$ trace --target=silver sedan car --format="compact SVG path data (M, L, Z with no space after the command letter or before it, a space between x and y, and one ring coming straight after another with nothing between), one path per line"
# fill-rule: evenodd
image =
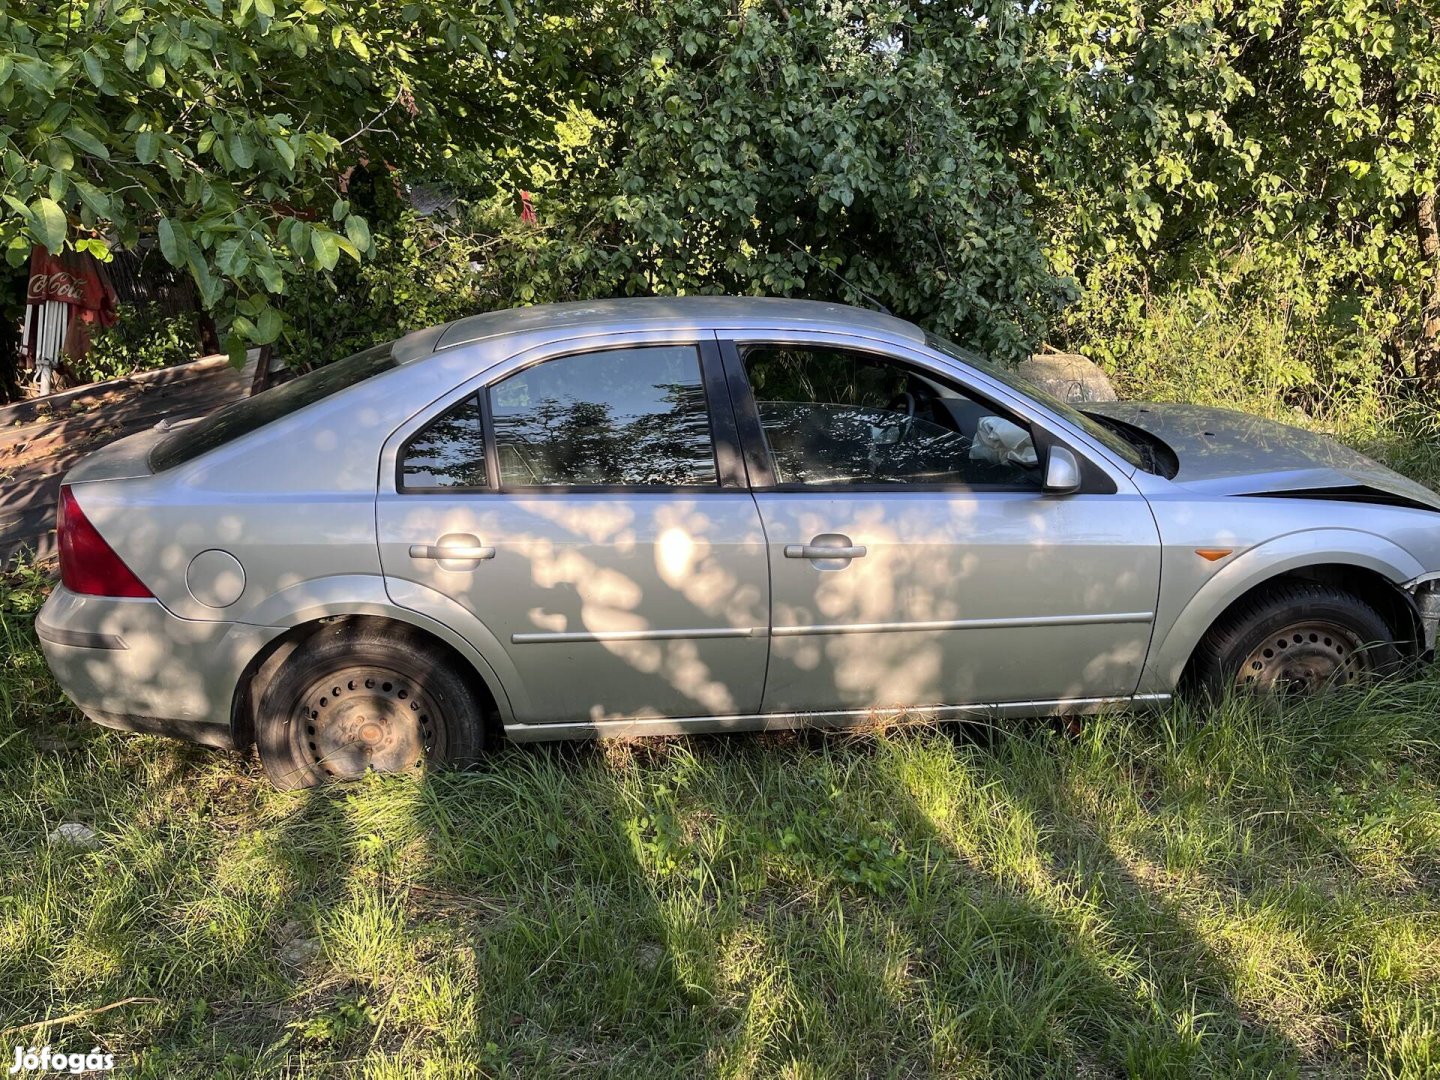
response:
M968 352L893 317L837 305L767 299L689 298L537 306L464 318L349 357L197 421L122 439L85 460L66 477L59 520L61 579L36 623L49 663L74 703L96 723L227 747L255 746L271 780L282 786L473 759L499 734L519 740L850 725L889 715L1024 717L1168 700L1180 687L1299 694L1399 667L1432 651L1440 607L1440 496L1323 437L1253 417L1194 407L1129 404L1075 410Z

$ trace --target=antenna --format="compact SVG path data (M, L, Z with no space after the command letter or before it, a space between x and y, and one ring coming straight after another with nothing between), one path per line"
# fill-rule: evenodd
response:
M892 312L876 298L858 287L834 270L826 266L810 252L796 244L793 240L787 237L786 240L790 247L808 259L819 269L842 283L852 293L868 302L870 306L884 314L894 316Z

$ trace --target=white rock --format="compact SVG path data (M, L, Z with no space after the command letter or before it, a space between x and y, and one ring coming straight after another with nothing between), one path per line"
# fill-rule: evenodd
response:
M47 838L51 844L65 843L84 848L93 848L98 846L99 840L97 833L92 829L82 823L70 822L59 825Z
M1016 366L1017 373L1061 400L1071 403L1114 401L1117 395L1104 371L1087 358L1078 354L1047 353L1036 355Z
M288 921L278 930L279 946L277 952L282 963L294 967L301 967L309 963L320 951L321 944L318 939L308 936L304 927L296 921Z

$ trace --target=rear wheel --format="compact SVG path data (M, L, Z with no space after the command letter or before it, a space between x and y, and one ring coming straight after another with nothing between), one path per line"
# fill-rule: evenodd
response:
M280 789L306 787L332 780L354 779L368 772L400 772L471 761L483 750L484 726L481 706L459 671L416 636L391 624L341 622L328 626L298 647L262 693L256 745L270 782Z
M1403 659L1392 628L1375 609L1355 595L1333 586L1308 582L1287 582L1267 588L1228 611L1200 644L1192 661L1191 674L1194 686L1215 701L1231 690L1282 700L1300 699L1398 670Z

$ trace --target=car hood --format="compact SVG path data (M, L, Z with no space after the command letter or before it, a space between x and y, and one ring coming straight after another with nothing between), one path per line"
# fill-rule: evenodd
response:
M1189 405L1119 402L1087 404L1086 410L1138 428L1165 443L1179 460L1174 482L1213 493L1245 495L1282 495L1415 505L1440 510L1440 495L1329 437L1264 418L1233 411Z

